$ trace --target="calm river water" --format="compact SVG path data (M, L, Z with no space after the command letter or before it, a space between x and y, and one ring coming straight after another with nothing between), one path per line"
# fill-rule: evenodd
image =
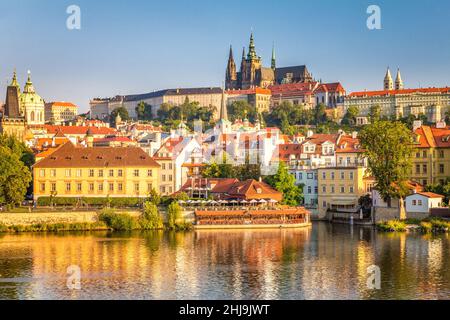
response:
M316 223L310 228L291 230L198 231L183 233L150 232L146 233L85 233L0 235L0 299L450 299L450 235L432 236L378 233L372 228L322 223ZM79 266L81 273L81 290L70 290L67 286L67 268L72 265ZM377 265L381 270L381 290L367 289L367 267Z

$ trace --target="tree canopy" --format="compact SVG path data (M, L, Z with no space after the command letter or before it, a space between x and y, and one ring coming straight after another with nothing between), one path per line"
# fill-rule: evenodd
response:
M263 180L268 184L283 194L283 204L292 206L296 206L301 204L303 200L303 191L301 186L295 185L295 177L288 172L287 166L284 162L280 162L277 173L272 176L268 176Z
M413 137L411 131L403 124L399 122L382 121L378 121L363 128L359 135L362 148L365 149L364 154L368 160L368 166L370 172L376 180L376 187L383 199L390 205L391 198L403 198L407 193L405 185L411 170L412 164L411 160L413 152Z
M110 115L110 123L114 125L115 125L115 121L118 114L120 114L120 116L123 121L127 121L131 119L130 118L128 111L125 107L121 106L123 107L119 107L113 110Z

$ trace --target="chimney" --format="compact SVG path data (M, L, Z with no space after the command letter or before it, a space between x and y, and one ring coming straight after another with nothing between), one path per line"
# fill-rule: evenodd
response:
M415 120L413 123L413 131L417 130L418 128L422 127L422 121L420 120Z
M312 130L308 130L307 133L307 137L309 138L313 136L313 131Z
M354 131L352 133L352 139L356 139L358 136L358 132Z

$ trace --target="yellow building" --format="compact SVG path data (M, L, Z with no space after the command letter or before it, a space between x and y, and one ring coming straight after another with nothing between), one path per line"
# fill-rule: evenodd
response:
M412 162L413 162L411 175L411 179L425 186L429 184L444 184L446 179L450 178L450 126L446 126L442 123L436 127L422 126L414 131L415 137L415 144L416 150Z
M68 102L53 102L45 104L45 121L53 123L58 124L68 121L72 121L77 117L78 111L78 107L72 103Z
M334 210L348 210L349 212L356 209L358 205L358 201L360 197L370 193L370 189L373 184L373 180L369 177L367 177L366 172L367 169L362 166L339 166L337 167L326 167L318 169L318 208L319 218L325 218L329 209Z
M135 147L90 147L86 148L77 147L70 143L66 143L47 157L35 164L33 169L34 179L34 198L54 196L59 197L124 197L139 198L146 197L152 189L159 190L159 174L160 166L147 154L142 149Z

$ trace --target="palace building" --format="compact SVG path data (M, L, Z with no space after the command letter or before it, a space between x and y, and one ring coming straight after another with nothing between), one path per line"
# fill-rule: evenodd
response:
M243 49L241 63L239 72L237 69L233 54L232 46L230 46L229 56L227 66L225 81L225 86L227 90L231 90L240 89L244 90L256 87L266 88L275 84L312 82L314 80L305 65L280 68L277 68L276 64L275 49L272 50L271 66L268 68L262 66L262 58L256 54L253 32L251 35L247 56L245 52L245 48Z
M388 67L383 83L383 90L354 92L345 97L344 106L345 113L351 105L359 109L358 117L368 117L370 113L371 107L379 106L381 110L381 115L390 118L399 118L411 116L419 117L420 116L426 116L427 121L436 123L445 117L445 113L450 107L450 87L437 88L433 87L425 88L405 89L403 81L399 70L398 70L395 83Z
M70 198L91 197L117 197L140 198L146 197L152 189L159 190L159 173L160 167L158 163L141 149L137 147L77 147L68 141L48 156L35 164L33 168L34 182L34 197L36 202L39 197L66 197Z

